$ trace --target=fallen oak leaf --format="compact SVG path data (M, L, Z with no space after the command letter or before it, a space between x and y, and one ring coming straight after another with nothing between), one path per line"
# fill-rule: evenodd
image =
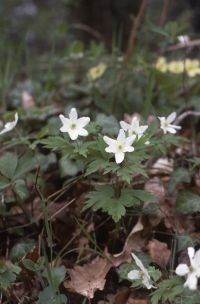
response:
M167 244L163 242L161 242L155 239L154 239L150 241L147 247L149 252L149 254L153 261L154 262L161 267L165 268L167 265L168 264L171 253L171 252L168 248Z
M69 270L70 277L71 279L70 281L66 281L64 282L64 286L66 289L70 289L72 291L80 294L90 299L92 299L96 290L103 290L106 280L105 278L108 272L113 265L107 260L99 257L96 257L92 262L85 264L82 266L75 266L73 269Z

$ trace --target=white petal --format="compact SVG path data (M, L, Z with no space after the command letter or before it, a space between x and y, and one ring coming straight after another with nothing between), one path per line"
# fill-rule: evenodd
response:
M104 136L103 139L107 144L113 147L116 145L116 140L113 139L106 136Z
M123 162L125 155L123 152L118 152L120 153L115 153L115 159L117 164L121 163L122 162Z
M15 120L10 122L8 122L5 124L3 129L0 133L0 135L1 135L10 131L14 129L17 124L18 120L18 113L15 113Z
M60 128L61 133L62 132L69 132L70 130L70 128L68 126L64 125Z
M143 134L146 130L148 127L148 125L144 125L146 126L140 126L138 129L137 135L138 134Z
M84 127L90 122L90 118L88 117L82 117L78 119L77 122L78 126L80 127Z
M70 137L72 140L76 140L77 139L79 135L78 130L69 130L68 133Z
M188 247L187 252L188 250L188 254L190 261L191 262L195 255L195 249L192 247Z
M129 272L128 275L127 275L130 280L135 280L140 279L140 271L137 270L133 270Z
M175 129L180 130L181 128L181 126L170 124L169 123L169 127L171 127Z
M105 148L105 151L108 153L114 153L114 152L111 146L109 146Z
M133 152L134 151L134 147L130 146L125 146L127 147L124 147L123 151L126 152Z
M161 121L159 122L163 122L167 119L164 117L159 117L157 118Z
M198 272L200 272L200 249L197 251L196 252L194 258L195 268L199 268Z
M144 272L146 271L146 269L143 264L141 260L133 253L131 253L132 256L135 261L136 265Z
M147 289L150 289L154 286L150 283L149 279L149 277L148 279L145 275L142 281L143 284L145 285Z
M69 118L73 120L77 120L78 116L77 112L75 108L73 108L70 110L69 117Z
M63 124L64 125L65 125L69 126L70 122L70 120L63 115L61 114L60 113L59 117L61 121Z
M188 265L184 264L179 264L176 269L175 272L178 276L185 276L188 272L189 274L189 269Z
M87 136L88 135L88 131L86 129L82 128L81 128L77 130L79 135L82 136Z
M122 141L123 142L124 141L126 137L125 138L125 133L123 129L120 129L119 132L117 139L118 141Z
M190 273L192 274L189 274L187 279L184 285L184 286L189 288L191 290L196 290L197 288L197 284L198 280L195 274L194 273Z
M175 134L176 133L176 129L175 129L171 127L167 127L167 131L170 133Z
M123 130L126 131L130 129L131 125L123 121L120 121L120 125Z
M126 138L126 145L132 145L136 138L136 135L133 135Z
M170 114L167 118L168 123L172 123L175 119L177 115L176 112L174 112Z

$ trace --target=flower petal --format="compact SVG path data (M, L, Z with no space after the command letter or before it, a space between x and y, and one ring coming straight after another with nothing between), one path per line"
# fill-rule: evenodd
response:
M119 132L117 139L117 141L122 141L123 142L124 141L126 137L125 138L125 133L123 129L120 129Z
M172 123L175 119L177 115L176 112L172 112L167 118L168 123Z
M133 135L126 138L126 145L130 145L131 146L135 140L136 139L136 135Z
M128 131L130 128L132 126L124 121L120 121L120 125L121 127L124 131Z
M167 129L166 130L170 133L175 134L177 132L176 129L175 129L172 127L167 127Z
M190 263L192 261L195 255L195 249L192 247L188 247L187 252L188 250L188 257L189 255Z
M131 253L132 256L135 261L136 265L144 272L146 271L146 269L143 264L141 260L133 253Z
M88 135L88 131L86 129L82 128L81 128L77 130L79 135L82 136L87 136Z
M116 140L113 139L107 136L104 136L103 139L108 145L114 147L116 143Z
M117 152L119 153L115 153L115 159L117 164L119 164L119 163L123 162L125 155L123 152Z
M0 133L0 135L1 135L10 131L14 129L17 124L18 120L18 113L15 113L15 120L13 121L8 122L5 124L3 129Z
M70 110L69 117L71 120L77 120L78 116L77 112L75 108L73 108Z
M144 275L142 282L145 286L147 289L151 289L153 286L150 282L148 278L145 276Z
M133 152L134 151L134 147L130 146L125 146L123 150L125 152Z
M197 289L197 285L198 279L194 273L190 273L192 274L189 274L187 279L184 285L184 286L189 288L191 290L195 290Z
M130 280L135 280L140 279L140 271L137 270L133 270L129 272L128 275L127 275Z
M68 133L70 137L72 140L76 140L78 138L79 134L78 130L69 130Z
M84 127L90 122L90 118L88 117L82 117L78 119L77 122L78 126L80 127Z
M178 276L185 276L188 272L189 274L189 268L187 264L179 264L176 269L175 272Z

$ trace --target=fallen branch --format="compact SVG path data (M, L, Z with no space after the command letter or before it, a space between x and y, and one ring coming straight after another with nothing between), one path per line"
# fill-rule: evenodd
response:
M178 116L174 123L177 125L179 125L185 118L189 116L193 116L200 117L200 112L195 112L197 111L188 110L190 111L187 111Z

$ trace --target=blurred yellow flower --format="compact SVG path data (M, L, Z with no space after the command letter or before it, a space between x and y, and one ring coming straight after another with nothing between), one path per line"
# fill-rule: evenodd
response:
M107 68L106 64L102 63L98 64L97 66L93 67L90 70L89 68L88 74L88 78L90 81L94 81L99 78L102 77L102 76L106 70Z
M179 60L177 61L172 61L169 63L168 64L168 70L172 73L176 74L180 74L184 72L184 62Z
M167 70L167 62L165 57L159 57L157 61L155 66L156 68L157 69L162 72L165 73Z
M193 77L199 74L200 74L200 65L198 60L194 59L195 60L187 59L186 58L185 65L185 70L187 73L189 77Z

